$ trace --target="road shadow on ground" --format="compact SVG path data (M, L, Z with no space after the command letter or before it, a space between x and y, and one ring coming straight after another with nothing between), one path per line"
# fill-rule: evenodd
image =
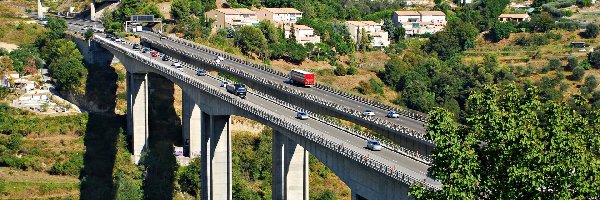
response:
M175 173L178 167L176 160L173 154L173 145L182 140L182 132L181 121L177 114L173 105L175 89L173 83L165 78L155 74L149 73L148 78L150 83L149 108L149 132L148 145L149 149L144 154L142 161L145 168L145 176L143 184L144 194L144 199L173 199L176 175Z

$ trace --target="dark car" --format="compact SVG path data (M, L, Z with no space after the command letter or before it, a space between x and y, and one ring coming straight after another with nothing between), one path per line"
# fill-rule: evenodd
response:
M133 47L134 50L140 50L140 45L138 44L134 44Z
M169 56L165 55L162 57L162 61L169 61L170 60Z
M198 69L196 75L199 76L206 76L207 74L207 72L203 69Z
M142 49L142 53L146 53L150 51L150 49L146 47Z

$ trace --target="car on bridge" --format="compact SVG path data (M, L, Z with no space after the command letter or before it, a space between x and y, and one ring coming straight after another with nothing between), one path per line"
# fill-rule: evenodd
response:
M132 48L136 51L139 51L140 49L140 45L138 44L134 44Z
M388 112L386 116L389 118L399 118L400 116L396 111L392 110L388 111Z
M165 55L162 57L162 61L169 61L170 60L169 56Z
M246 97L246 93L247 91L245 85L240 83L235 83L237 84L230 84L226 85L226 89L229 93L233 93L234 95L238 96L243 99L247 98Z
M309 118L308 114L305 112L300 112L302 111L298 112L297 111L297 116L296 116L298 119L305 120Z
M150 49L146 47L145 47L142 49L142 53L146 53L150 51Z
M220 87L225 87L230 83L228 81L222 81Z
M197 76L206 76L207 74L207 72L203 69L198 69L196 73Z
M171 66L173 66L177 68L180 68L181 66L181 64L176 62L173 62Z
M156 51L151 51L151 56L154 57L158 57L158 52Z
M375 140L368 140L367 143L367 148L373 151L381 151L382 149L382 147L379 141Z
M365 109L367 110L363 111L362 115L364 116L368 116L366 117L371 116L375 116L375 112L369 109Z

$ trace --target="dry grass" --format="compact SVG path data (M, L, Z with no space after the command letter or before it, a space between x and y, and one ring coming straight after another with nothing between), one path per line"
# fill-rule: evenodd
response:
M23 199L29 197L31 198L52 199L74 198L75 199L79 198L79 181L76 177L51 175L41 172L25 171L15 170L4 167L0 167L0 185L4 186L0 188L0 199Z

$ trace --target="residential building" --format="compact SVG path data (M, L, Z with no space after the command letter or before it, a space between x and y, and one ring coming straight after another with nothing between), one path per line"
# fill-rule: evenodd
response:
M204 14L209 19L214 19L213 25L213 29L230 28L236 29L242 26L258 24L259 21L257 17L255 12L245 8L222 8L218 9L214 9L209 11Z
M346 21L345 25L346 25L351 37L355 42L360 40L362 36L360 35L363 29L365 30L366 34L372 37L371 44L372 47L387 47L390 43L388 33L382 29L382 23L378 23L371 21Z
M528 21L530 20L530 16L529 15L525 13L526 14L501 14L498 18L499 21L504 22L514 21L517 22Z
M294 29L294 35L298 44L314 43L321 43L320 36L314 34L314 29L305 25L293 25ZM285 25L284 23L285 37L286 38L290 38L291 34L291 25Z
M420 35L428 33L429 34L433 34L440 31L445 27L447 23L446 18L444 13L440 11L395 11L393 15L393 20L394 24L398 26L402 26L405 30L405 35L408 36Z
M293 8L263 8L257 11L256 11L258 19L263 20L268 20L274 23L283 24L294 24L296 23L298 19L302 18L302 12L297 10Z

